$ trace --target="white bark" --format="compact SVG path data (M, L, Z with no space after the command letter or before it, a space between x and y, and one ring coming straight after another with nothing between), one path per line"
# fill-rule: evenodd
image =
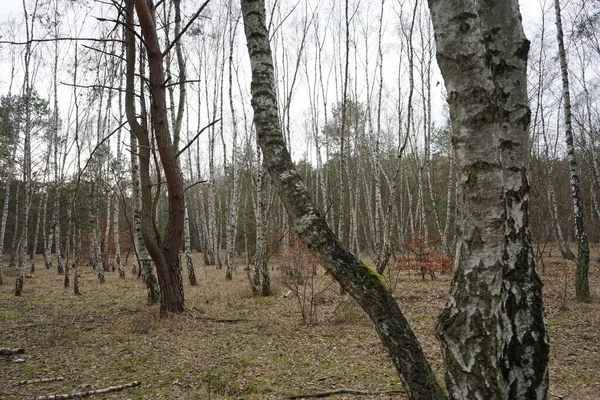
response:
M437 58L445 81L449 100L460 195L457 232L456 270L447 304L439 319L437 331L441 342L446 368L446 387L451 398L545 399L548 388L548 352L549 348L542 304L541 283L535 269L528 226L529 210L529 193L528 172L530 111L528 106L526 67L529 45L522 28L518 2L514 0L487 2L476 0L429 0L437 45Z
M578 242L578 249L576 275L576 296L579 301L587 302L591 301L591 297L588 278L589 270L589 259L590 257L588 240L584 222L584 211L581 196L581 186L577 170L577 163L575 157L575 151L573 139L571 107L568 68L564 43L560 4L559 0L554 0L557 32L557 38L561 71L565 125L565 138L567 149L567 159L569 163L570 181L570 185L576 234Z

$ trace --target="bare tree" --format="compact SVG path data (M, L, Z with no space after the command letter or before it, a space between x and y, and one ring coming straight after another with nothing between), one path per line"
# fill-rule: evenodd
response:
M576 296L578 301L587 302L591 301L588 276L589 272L589 259L590 257L588 240L584 222L584 211L581 196L581 185L579 177L577 173L577 162L575 158L575 151L573 139L573 135L571 105L569 85L569 74L563 35L560 0L554 0L559 58L560 62L563 94L564 118L565 128L565 137L567 148L567 157L569 164L571 194L573 206L573 214L575 225L576 236L578 241L578 248L576 274Z
M323 265L358 302L368 313L375 325L378 333L388 350L405 386L413 398L441 399L445 396L424 356L419 344L403 314L398 307L382 277L344 248L318 213L297 173L285 144L279 123L275 90L273 63L265 19L264 0L252 1L242 0L242 11L252 70L252 103L259 144L263 150L265 165L285 204L294 227L302 239Z
M147 248L156 266L161 295L161 317L173 312L182 312L184 308L184 298L183 285L179 260L179 252L183 235L185 210L183 182L169 130L169 121L166 102L166 93L163 60L164 56L160 48L154 17L154 11L145 0L127 0L127 8L128 28L126 32L127 54L127 87L126 112L128 121L139 142L139 152L142 200L142 234ZM147 52L148 64L150 73L148 78L151 96L151 116L154 136L167 182L168 194L168 221L164 235L160 235L153 216L152 203L152 184L150 178L150 139L147 131L139 123L136 118L134 97L135 41L132 33L133 25L133 9L134 5L138 17Z
M447 385L451 398L485 397L498 398L544 398L547 390L548 345L542 310L541 285L533 262L527 221L528 193L527 172L529 111L525 89L528 42L523 35L516 1L502 1L492 5L476 2L431 1L438 49L438 56L450 95L453 123L455 127L461 186L462 200L459 265L447 309L442 314L438 331L443 344L447 370ZM412 331L381 277L343 247L318 213L293 165L279 125L272 59L265 20L264 2L260 0L241 0L252 70L252 103L259 144L263 150L266 167L287 209L296 230L309 249L370 316L411 398L418 399L446 398L445 392L438 384ZM462 69L465 62L469 71L478 71L482 79L475 80ZM503 89L507 97L497 95L496 88ZM462 44L465 39L469 40L469 47ZM457 53L466 56L454 58Z

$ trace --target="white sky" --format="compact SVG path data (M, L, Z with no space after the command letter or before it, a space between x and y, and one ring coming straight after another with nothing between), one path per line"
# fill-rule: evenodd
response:
M527 35L531 40L533 37L535 26L538 25L541 17L542 3L547 3L551 0L521 0L521 11L523 18L524 29ZM12 17L13 18L20 19L23 11L22 0L0 0L0 24ZM10 71L0 71L0 86L4 86L5 82ZM442 107L438 104L434 104L434 118L436 114L441 115L441 112L435 112L435 110ZM305 110L301 108L295 111L301 115ZM292 146L295 148L301 148L305 146ZM331 98L329 103L331 103L336 99ZM295 104L294 108L298 108L298 104ZM305 139L301 138L302 142Z

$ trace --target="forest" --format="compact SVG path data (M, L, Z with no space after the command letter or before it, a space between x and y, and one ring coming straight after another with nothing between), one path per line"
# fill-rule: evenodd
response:
M343 1L187 0L25 0L0 12L0 367L0 398L74 398L113 393L104 398L407 398L411 399L528 398L598 398L600 245L600 112L594 99L600 88L600 1L501 1L489 7L481 0L347 0Z

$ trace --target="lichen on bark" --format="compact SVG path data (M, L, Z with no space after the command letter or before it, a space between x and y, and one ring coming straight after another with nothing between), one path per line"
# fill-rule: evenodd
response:
M455 275L446 307L439 317L438 332L446 364L446 382L450 398L543 398L547 390L548 343L541 298L541 285L532 256L530 234L528 228L529 187L527 175L529 151L528 127L530 115L525 84L528 42L523 33L517 0L490 1L429 0L438 51L438 62L447 87L459 179L458 240Z

